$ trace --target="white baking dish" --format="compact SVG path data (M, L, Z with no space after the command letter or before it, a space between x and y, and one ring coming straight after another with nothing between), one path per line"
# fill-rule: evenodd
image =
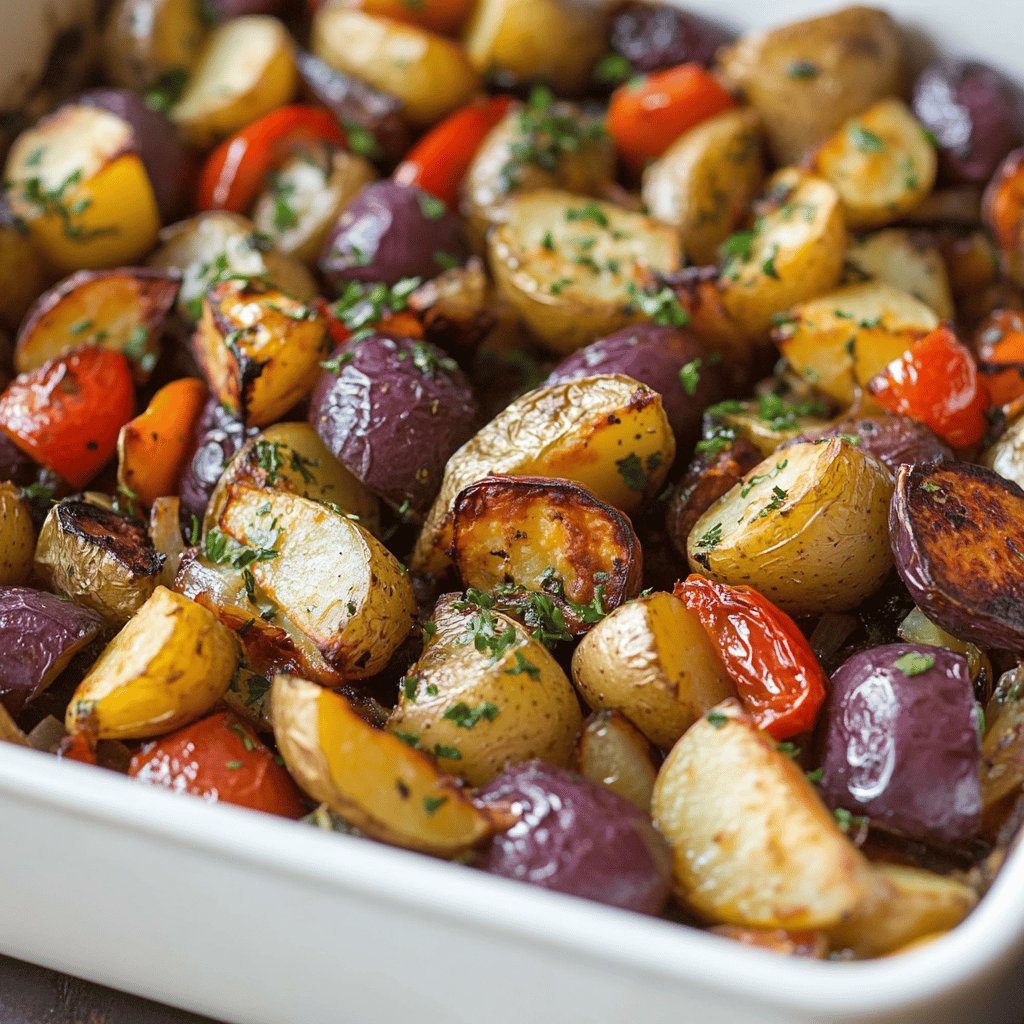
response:
M1017 1024L1024 1019L1024 849L1018 847L982 905L951 936L895 959L846 965L781 960L693 930L512 883L385 846L150 790L110 774L0 743L0 951L238 1024L393 1024L414 1020L435 1024L669 1024ZM982 56L1024 79L1019 33L1022 0L893 0L889 9L951 53ZM741 27L780 22L827 8L829 0L696 0L688 5ZM61 0L0 0L0 88L11 79L33 24Z

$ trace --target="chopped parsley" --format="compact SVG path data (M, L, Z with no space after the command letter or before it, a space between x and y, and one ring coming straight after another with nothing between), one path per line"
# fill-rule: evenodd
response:
M833 812L834 817L837 824L842 831L847 834L854 832L860 832L869 826L870 820L867 816L855 815L843 808L836 808Z
M515 665L505 670L505 674L516 675L526 674L535 679L540 677L540 669L534 664L524 657L521 651L517 650L514 653L516 661Z
M423 798L423 805L425 813L430 817L442 806L447 802L448 798L444 796L440 797L435 797L427 796Z
M648 317L656 324L677 327L682 327L689 323L690 318L688 313L681 305L677 296L671 288L666 286L641 289L631 280L627 285L627 293L629 297L628 307L630 311L637 311Z
M633 491L643 492L647 487L649 481L640 457L635 453L631 453L622 459L616 460L615 465L626 486Z
M392 728L391 732L397 739L414 749L418 749L420 741L420 734L416 732L405 732L393 729Z
M420 680L416 675L402 676L400 680L400 687L406 699L414 703L416 702L416 696Z
M824 769L820 767L805 773L805 774L808 781L813 784L818 784L822 781L824 774Z
M367 128L351 120L346 119L343 123L349 149L358 155L370 160L378 159L382 154L381 148L374 134Z
M787 77L794 79L815 79L820 73L820 68L815 62L808 60L792 60L787 67Z
M339 356L324 360L319 363L320 367L336 375L340 374L342 368L353 360L354 356L352 352L343 352Z
M811 401L795 403L786 400L774 393L769 393L759 397L758 418L767 422L771 430L777 432L800 429L799 417L822 416L828 412L826 406L820 401Z
M296 185L279 174L274 174L270 181L270 188L273 205L273 223L276 230L282 231L296 227L300 221L298 215L292 204Z
M185 67L177 66L162 71L156 78L153 83L144 93L144 102L148 108L161 113L167 113L180 100L188 80L188 71Z
M571 208L566 211L565 218L567 222L590 221L602 228L609 228L609 221L607 216L596 201L592 201L579 208Z
M459 702L447 708L442 716L445 720L452 721L457 727L469 730L474 728L482 721L493 722L500 713L500 708L491 702L485 701L475 707Z
M697 539L696 546L700 549L712 550L721 543L723 527L721 522L718 522Z
M679 376L681 385L686 393L691 396L695 396L700 382L700 371L702 364L702 358L696 358L684 364L679 371Z
M408 305L409 296L423 283L420 277L403 278L390 288L384 283L365 284L357 281L348 282L341 296L332 307L333 312L346 328L354 332L371 327L387 315L405 310Z
M446 207L443 201L427 192L419 192L417 195L418 204L424 217L429 220L437 220L441 218L446 211Z
M861 152L870 153L884 152L886 145L884 140L858 122L853 122L848 129L849 140L853 146Z
M772 496L769 502L754 518L759 519L763 518L780 509L788 496L788 491L781 488L776 485L772 490Z
M936 659L933 655L927 655L912 651L908 651L899 657L894 663L895 668L908 677L913 677L925 673L934 667Z
M40 217L54 217L60 221L62 233L69 240L83 242L102 236L117 233L117 228L113 226L90 229L83 228L75 219L81 216L93 204L88 195L71 201L70 196L82 182L82 169L76 169L68 174L61 183L52 188L47 188L40 177L34 177L9 183L20 190L20 198L28 205L34 207Z
M461 752L456 748L452 746L443 744L435 744L433 751L435 757L458 761L462 759Z
M721 728L727 723L729 719L727 715L720 711L714 709L706 713L706 721L713 727L717 729Z
M620 54L614 53L608 53L599 60L594 69L594 79L598 82L609 85L617 85L627 80L632 74L632 66L629 60Z
M753 474L746 482L741 489L740 494L741 497L746 497L755 486L761 482L776 478L788 465L788 459L784 459L777 464L774 468L767 472L762 474Z
M432 378L441 370L452 372L458 369L457 362L425 342L420 340L413 340L412 345L412 365L428 378Z

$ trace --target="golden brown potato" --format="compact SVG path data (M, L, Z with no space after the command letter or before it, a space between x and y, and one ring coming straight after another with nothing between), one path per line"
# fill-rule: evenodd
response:
M741 224L763 181L760 120L755 111L743 108L728 111L702 122L682 135L643 174L642 197L648 212L655 218L678 228L686 256L691 263L709 266L717 261L720 246Z
M470 100L480 84L480 77L462 47L450 40L412 25L368 14L336 3L320 6L313 18L310 47L314 55L333 67L401 100L403 116L415 126L426 127Z
M901 33L891 17L876 8L853 6L819 17L793 22L771 31L750 33L721 55L721 65L728 79L739 87L762 117L775 159L781 164L795 163L845 120L869 107L873 102L900 92L903 52Z
M403 677L399 703L389 720L389 728L415 747L433 754L443 767L474 785L481 785L498 776L505 766L536 758L561 766L568 766L582 719L572 686L551 654L519 623L495 610L487 595L473 595L473 601L442 599L435 611L424 651Z
M415 750L395 736L368 724L345 697L293 676L279 674L273 679L271 711L277 745L292 777L309 795L367 835L393 844L443 856L453 856L483 841L496 830L490 816L470 801L453 778L442 773L428 756Z
M492 474L539 475L567 478L583 485L601 500L628 513L636 511L644 500L658 494L675 454L675 439L663 410L660 395L630 378L617 375L602 375L537 389L512 402L449 459L439 493L427 515L413 555L414 570L435 572L447 566L452 534L452 508L459 493L470 484Z
M137 739L166 734L203 716L226 691L237 664L237 651L234 637L206 608L160 585L93 664L69 703L65 723L69 733L84 732L95 739Z
M735 693L735 687L698 618L677 597L666 593L655 593L625 604L597 624L577 647L572 660L572 679L587 704L596 709L619 709L658 747L668 749L703 713Z
M329 347L326 324L319 312L278 290L256 283L231 280L213 287L204 299L202 318L192 348L211 390L229 412L248 425L264 426L280 418L308 394L320 373L320 363Z
M689 909L710 922L753 927L798 930L832 927L842 921L873 895L876 883L868 863L838 827L832 815L794 761L778 750L771 738L758 730L732 699L711 710L679 740L660 769L652 800L655 824L674 849L673 887L677 896Z
M672 272L682 263L679 239L673 229L641 214L629 212L610 203L590 200L559 190L541 188L511 200L505 212L505 222L494 229L489 238L489 260L498 289L540 341L556 353L567 353L642 317L637 301L650 271Z
M880 462L845 440L834 438L824 442L804 442L779 450L759 464L702 515L690 532L687 547L692 570L731 585L749 585L793 615L852 610L879 587L893 565L888 533L889 505L893 490L892 473Z
M648 739L618 710L606 710L594 713L586 720L576 747L576 767L581 775L609 789L649 813L657 769Z
M0 482L0 586L19 586L27 583L32 574L36 537L28 504L22 499L19 488L8 482Z
M0 223L0 327L12 331L17 329L28 309L43 291L53 276L33 241L14 225Z

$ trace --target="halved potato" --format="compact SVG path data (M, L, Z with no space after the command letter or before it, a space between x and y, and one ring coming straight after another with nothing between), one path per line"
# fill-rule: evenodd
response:
M764 174L761 147L760 118L750 107L727 111L702 122L682 135L644 172L642 194L644 204L651 215L678 228L684 250L691 263L710 266L717 261L720 246L740 225L761 186Z
M29 372L83 344L92 344L122 352L132 361L137 380L145 382L160 356L160 337L164 322L178 295L180 280L177 275L148 268L124 268L104 271L82 271L71 276L39 296L22 323L16 340L14 358L16 370L20 373Z
M466 486L492 474L559 476L580 483L600 499L630 514L660 490L675 455L675 441L658 394L630 378L618 375L601 375L536 389L510 404L449 459L439 493L428 513L413 555L413 567L419 571L437 571L446 567L452 536L452 511L457 496Z
M443 856L453 856L482 842L496 830L489 813L471 803L454 779L440 771L429 757L411 748L397 737L368 724L345 697L293 676L278 673L272 683L271 711L276 742L290 774L305 792L369 836L385 842Z
M651 271L671 272L679 268L682 259L678 236L671 227L617 206L554 189L538 189L510 200L504 213L505 219L489 236L489 261L499 290L531 330L546 345L557 353L567 353L642 317L637 303Z
M572 658L572 680L588 705L596 709L619 709L656 746L669 749L704 712L736 693L735 686L697 617L674 595L658 592L627 603L602 620L582 639Z
M758 217L751 231L731 236L722 248L725 255L720 278L721 297L725 310L751 340L765 340L775 314L833 288L840 279L847 240L846 229L838 191L824 179L792 168L778 172L767 184L768 208Z
M451 40L411 25L372 15L337 4L319 6L313 18L310 47L314 55L338 70L363 80L374 87L399 98L403 103L403 116L415 126L427 126L468 101L479 87L480 78L461 46Z
M237 665L237 649L233 636L206 608L160 585L97 659L74 693L67 710L65 725L71 734L82 732L95 739L140 739L168 733L201 717L211 709L227 688Z
M217 285L208 292L203 304L203 313L192 348L214 395L230 413L248 425L264 426L280 418L309 393L320 373L320 362L329 349L326 324L319 312L280 291L253 282L247 283L234 280Z
M293 42L284 24L275 18L263 15L244 15L229 20L214 28L206 38L192 74L181 98L170 111L170 116L191 144L201 149L206 148L289 101L295 93L298 81Z
M609 789L649 813L657 769L648 739L617 709L595 712L585 722L575 750L576 767L581 775Z
M773 453L712 505L693 526L686 545L692 570L731 585L749 585L793 615L852 610L879 587L894 564L888 533L889 504L893 491L893 476L881 462L844 440L834 438L821 442L801 442Z
M627 517L572 481L544 477L504 476L484 478L461 491L453 505L453 555L463 584L490 594L509 589L545 593L562 611L571 632L583 634L597 618L635 596L641 588L643 569L641 546ZM506 595L510 608L515 608L516 596Z
M939 319L933 310L911 294L880 281L869 281L833 291L791 309L773 334L779 348L793 369L815 387L845 407L853 403L860 388L906 350L912 342L938 325Z
M363 527L328 505L282 491L266 491L238 484L230 484L218 524L226 534L257 553L247 566L257 589L284 612L295 626L313 641L327 660L350 679L363 678L381 671L412 628L416 605L409 576L392 554Z
M733 699L713 708L679 740L660 769L652 800L655 824L674 849L673 886L677 897L696 914L712 923L793 930L825 928L839 924L873 896L877 883L868 863L842 832L797 763L777 749L773 740L756 728Z
M887 97L845 123L816 153L815 169L833 185L841 197L846 220L850 227L871 227L893 222L919 204L933 188L937 170L936 152L923 127L902 100Z
M28 582L32 574L36 538L31 513L27 502L22 498L20 489L10 482L0 482L0 586L17 586Z

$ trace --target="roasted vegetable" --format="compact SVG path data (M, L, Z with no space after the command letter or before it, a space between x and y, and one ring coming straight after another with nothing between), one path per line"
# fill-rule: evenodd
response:
M0 326L11 332L16 331L25 314L52 279L52 274L39 250L11 212L5 196L0 192Z
M642 74L685 63L697 63L708 67L714 64L718 50L734 38L726 29L670 4L629 1L615 6L609 29L609 40L612 53L625 59L631 71ZM620 62L611 61L615 68Z
M904 464L914 464L954 458L953 451L933 434L927 427L904 416L892 415L876 415L841 420L821 431L808 431L794 442L817 441L837 436L859 447L861 451L881 461L894 473Z
M572 658L572 679L586 702L593 708L618 709L656 746L668 749L705 712L736 692L735 687L695 614L689 611L681 600L669 594L655 593L625 604L596 625L579 644Z
M756 448L764 458L769 456L783 445L806 433L813 433L826 427L828 420L824 418L828 411L828 404L816 398L794 402L773 390L761 394L757 401L728 400L706 408L703 420L704 427L701 448L714 450L728 443L741 439Z
M0 586L15 586L27 583L32 574L35 545L35 532L30 507L22 497L19 488L8 482L1 482L0 487Z
M175 580L186 546L186 540L182 532L182 517L180 499L172 496L157 497L151 506L148 527L148 534L154 549L163 559L160 576L160 583L173 590ZM195 536L189 531L189 541L199 540L198 519L192 525L195 531Z
M589 780L603 786L648 813L657 772L651 746L646 737L619 710L605 710L591 714L585 722L576 746L575 761L578 772Z
M985 192L983 200L983 218L996 243L1000 264L1005 274L1019 287L1024 283L1024 146L1010 152L998 167Z

